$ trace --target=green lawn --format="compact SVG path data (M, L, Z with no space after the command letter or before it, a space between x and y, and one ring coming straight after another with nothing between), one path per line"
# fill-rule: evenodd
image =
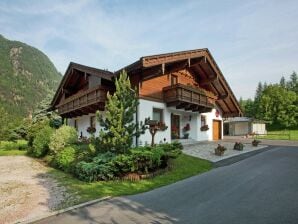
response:
M26 153L26 151L24 150L0 150L0 156L14 156L25 155Z
M131 181L110 181L104 182L104 181L92 183L87 183L80 181L69 175L55 169L51 169L50 174L54 176L59 182L67 188L69 192L80 196L80 200L74 203L79 203L99 198L106 196L113 196L128 195L135 194L151 190L155 188L161 187L195 175L209 170L213 167L210 162L197 158L182 154L178 158L173 161L173 168L169 171L163 174L150 179L133 182Z
M268 131L267 135L265 136L259 136L256 138L260 139L264 139L281 140L298 140L298 130L283 130L281 131Z

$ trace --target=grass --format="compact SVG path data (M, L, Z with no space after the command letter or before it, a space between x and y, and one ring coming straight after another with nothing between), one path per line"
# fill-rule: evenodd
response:
M106 196L117 196L130 195L148 191L159 187L164 186L207 171L211 169L212 167L211 163L205 160L182 154L177 159L173 160L173 168L165 173L150 179L133 182L134 181L109 181L105 182L103 181L91 183L88 183L80 181L70 175L55 169L50 169L49 173L63 185L67 188L69 193L79 196L79 200L74 203L79 203L99 198Z
M23 140L17 140L16 142L10 141L0 141L0 156L12 156L25 155L27 151L23 149L25 149L27 145L27 141Z
M26 155L27 151L25 150L0 150L0 156L13 156Z
M261 136L256 137L259 139L264 139L281 140L298 140L298 130L283 130L281 131L268 131L267 135Z
M25 149L27 146L27 141L25 140L18 140L16 141L0 141L0 150L10 150L21 149Z

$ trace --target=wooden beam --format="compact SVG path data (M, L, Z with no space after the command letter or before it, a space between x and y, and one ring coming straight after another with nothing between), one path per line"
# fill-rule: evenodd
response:
M181 109L185 108L185 106L189 103L183 103L185 102L178 104L176 107L176 109Z
M210 77L212 78L205 79L200 82L199 81L199 85L204 86L205 85L209 85L213 82L217 80L218 80L218 76L214 76L216 77Z
M219 95L218 100L224 100L229 97L229 94L226 93L226 94Z

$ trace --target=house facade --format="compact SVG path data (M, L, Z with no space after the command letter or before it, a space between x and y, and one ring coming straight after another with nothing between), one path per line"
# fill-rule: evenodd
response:
M114 80L124 69L128 74L132 85L137 91L139 103L135 117L136 122L144 121L148 117L153 120L164 123L168 128L162 131L158 131L155 137L155 142L170 142L174 140L185 138L192 139L197 141L222 139L223 135L223 117L243 116L239 105L232 91L209 51L208 49L198 49L194 50L177 52L142 57L135 62L113 73L105 70L97 69L73 63L70 64L56 93L52 102L52 108L57 109L59 114L67 120L67 124L76 128L81 137L88 137L90 133L86 132L88 127L96 127L96 135L101 128L96 120L95 114L97 110L104 115L104 108L107 97L106 96L107 92L113 93L115 89ZM135 145L141 145L150 144L151 140L151 135L147 129L146 133L135 140Z

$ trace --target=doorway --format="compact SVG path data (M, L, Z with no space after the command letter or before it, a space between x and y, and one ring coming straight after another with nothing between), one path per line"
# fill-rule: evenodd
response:
M180 137L180 116L172 113L171 116L171 138L174 139L179 139Z
M219 120L213 120L213 140L220 140L221 138L221 121Z

